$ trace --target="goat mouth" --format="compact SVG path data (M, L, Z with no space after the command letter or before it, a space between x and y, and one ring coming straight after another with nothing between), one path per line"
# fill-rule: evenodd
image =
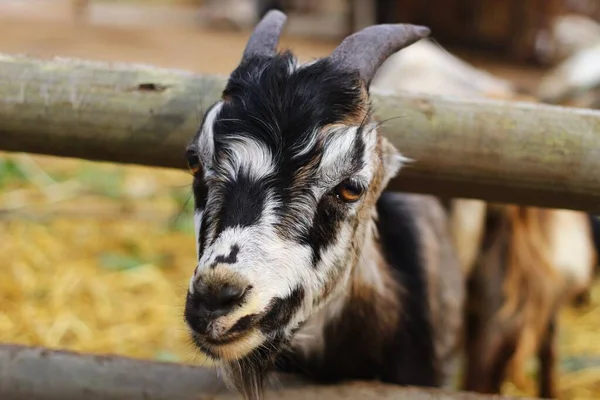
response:
M205 332L199 332L190 327L190 334L195 344L199 347L209 346L214 347L222 346L242 340L251 333L254 326L249 326L244 329L235 330L231 329L224 334L220 335L216 335Z
M225 332L221 334L215 334L211 327L212 323L209 323L207 330L200 332L194 329L190 325L192 339L195 345L202 351L210 355L210 353L219 353L221 349L228 347L232 348L238 346L243 347L245 343L256 341L257 334L262 335L257 326L259 320L259 316L255 314L251 314L241 318Z
M265 342L271 341L274 335L281 331L280 325L285 325L285 321L281 320L281 315L282 311L280 305L277 301L272 301L270 305L261 312L253 314L246 315L238 319L229 329L221 335L213 335L191 329L192 339L197 348L203 353L216 361L232 361L241 359L258 348L264 345Z
M229 361L238 360L244 357L263 344L266 338L258 328L253 328L238 334L217 339L208 337L197 333L192 333L192 340L199 350L207 356L216 361Z
M228 344L233 343L237 341L242 339L249 334L249 331L239 332L240 333L231 334L221 337L216 337L204 336L202 340L206 343L212 346L219 346Z

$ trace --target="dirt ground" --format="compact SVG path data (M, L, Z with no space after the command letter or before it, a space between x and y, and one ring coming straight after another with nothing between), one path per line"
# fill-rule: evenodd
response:
M183 295L194 260L193 237L187 208L189 197L188 176L181 172L42 157L5 155L0 155L0 250L2 254L0 288L0 341L32 344L94 352L110 352L138 357L199 363L185 338L185 329L180 318ZM17 16L16 12L4 12L0 0L0 52L28 54L39 57L63 56L97 60L145 63L206 73L227 74L238 62L245 44L246 32L220 32L205 30L183 23L137 28L76 24L70 20L68 8L46 8L40 3L33 14ZM578 310L566 309L561 316L561 396L565 399L595 399L600 397L600 348L596 333L600 331L600 285L595 285L591 306ZM495 74L509 78L525 87L533 86L541 73L534 69L519 69L494 63L485 57L471 54L466 59ZM303 60L326 55L335 47L335 42L283 37L282 45L293 49ZM530 390L520 391L508 384L508 393L533 394Z
M96 24L92 25L72 23L63 10L47 11L56 13L56 17L49 16L25 19L13 16L9 17L3 16L0 6L0 52L13 53L24 53L39 57L62 56L107 61L138 62L211 74L227 74L235 67L241 56L248 33L222 30L201 30L187 24L176 26L176 22L169 24L165 23L155 28L142 25L134 29L119 24L107 25ZM282 45L293 48L301 59L307 59L324 56L334 48L336 43L283 37L281 41Z
M189 18L183 18L181 9L165 8L164 13L171 16L156 27L153 21L139 22L144 17L138 15L134 29L122 21L112 23L109 9L96 17L93 24L74 24L66 0L55 0L51 2L29 1L37 2L34 13L29 13L29 9L15 7L3 9L0 1L0 52L15 53L25 53L40 57L62 56L107 61L140 62L165 67L179 68L203 73L218 74L228 74L236 65L240 58L248 35L248 31L212 30L192 25ZM543 72L533 67L516 67L496 62L488 56L462 50L456 53L475 65L501 77L508 78L524 87L534 87ZM280 41L281 47L291 48L302 61L328 55L338 43L337 41L308 38L289 37L284 34ZM116 18L119 14L118 7L114 12Z

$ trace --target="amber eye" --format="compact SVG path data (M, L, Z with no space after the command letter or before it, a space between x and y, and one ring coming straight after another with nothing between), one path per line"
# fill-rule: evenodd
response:
M358 201L362 195L364 190L361 186L349 180L345 180L334 188L334 192L337 197L343 201L349 203Z
M186 157L189 171L193 174L195 175L196 174L200 171L201 167L200 161L198 155L192 150L188 150L186 153Z

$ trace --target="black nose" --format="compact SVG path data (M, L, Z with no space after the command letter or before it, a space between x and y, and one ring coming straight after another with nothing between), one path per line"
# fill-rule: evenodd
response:
M233 285L225 284L216 286L210 285L206 285L200 282L194 285L194 291L187 297L185 313L185 318L192 328L199 333L204 333L209 322L214 319L227 314L242 303L244 296L248 289Z
M209 312L216 316L220 316L226 314L234 307L238 305L240 300L244 293L244 289L231 285L226 284L217 288L208 287L204 285L200 285L196 294Z

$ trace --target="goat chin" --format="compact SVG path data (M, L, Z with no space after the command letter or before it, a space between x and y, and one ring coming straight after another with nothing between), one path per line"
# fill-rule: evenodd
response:
M275 333L272 337L267 339L261 334L263 340L259 346L252 348L252 350L244 356L227 360L223 359L218 363L219 370L221 371L224 382L230 389L235 390L242 395L245 400L258 400L262 398L264 391L265 385L273 369L274 361L279 349L285 344L282 333Z

